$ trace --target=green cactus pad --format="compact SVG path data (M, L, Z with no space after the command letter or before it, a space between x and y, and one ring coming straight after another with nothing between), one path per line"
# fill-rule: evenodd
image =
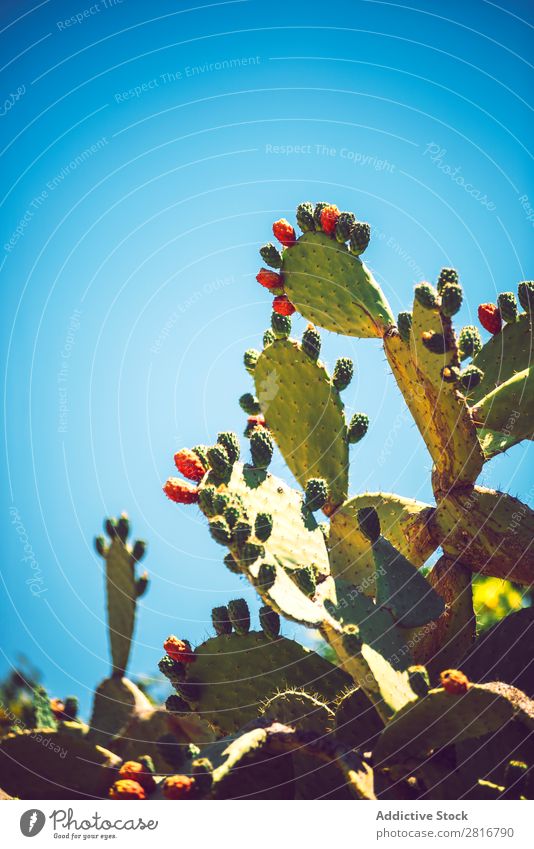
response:
M268 513L272 516L272 532L266 540L257 542L263 546L263 555L251 563L243 559L243 547L233 538L229 544L232 561L257 589L264 601L282 615L311 627L318 627L327 616L323 603L325 598L333 597L334 588L329 573L328 557L323 535L311 513L303 510L301 495L279 479L264 471L236 463L229 483L220 485L218 494L239 502L250 521L251 529L255 527L255 519L259 514ZM313 601L304 596L291 578L291 572L304 566L312 566L317 576L321 578L320 590ZM274 570L274 583L267 587L260 580L262 565L266 563ZM201 485L200 492L211 483L209 476ZM255 545L255 537L251 536L249 541Z
M425 308L416 298L413 310L411 343L406 345L396 334L387 334L384 343L387 357L407 404L426 443L435 465L437 490L447 490L451 487L474 482L482 468L484 459L465 399L454 384L442 380L442 370L447 367L457 367L459 363L458 351L450 319L442 316L437 308ZM428 350L423 341L424 333L440 335L447 341L447 353L437 353Z
M108 625L108 630L113 670L113 674L121 678L127 667L135 623L136 605L139 589L135 573L135 564L144 553L139 546L139 540L133 548L126 543L129 528L127 517L123 514L118 521L107 520L105 526L111 537L111 542L102 555L106 563L106 578Z
M88 740L79 724L67 722L57 731L46 728L20 731L3 737L0 741L0 786L10 795L23 800L42 800L107 798L108 789L116 778L121 761L119 757Z
M403 762L411 758L424 758L429 752L450 744L496 732L508 723L512 718L517 717L529 728L534 728L534 703L518 690L503 683L471 685L465 693L459 695L451 694L440 688L429 691L427 695L397 712L383 731L373 754L374 765L382 768Z
M406 629L425 625L439 617L444 612L444 602L414 565L395 549L389 541L383 537L379 537L372 545L376 569L376 604L391 613L395 622Z
M292 247L284 252L282 265L285 289L290 300L304 317L318 326L342 334L361 337L381 337L386 327L395 323L390 309L378 285L365 265L343 245L321 232L307 232L302 235Z
M411 562L418 567L424 564L437 547L428 530L428 523L433 511L429 505L388 493L370 493L351 498L335 511L330 520L330 531L328 545L331 571L334 577L341 578L359 587L361 592L369 596L375 596L375 567L374 560L369 542L360 531L357 520L358 510L367 507L375 507L379 516L382 534Z
M276 693L287 689L302 688L331 702L349 682L348 675L312 651L307 650L294 641L281 637L273 641L262 632L250 632L246 635L230 634L209 639L195 650L195 662L186 669L186 680L195 683L195 697L190 700L192 708L218 732L225 734L234 732L257 717L261 703L270 698Z
M492 337L474 357L473 364L482 370L484 376L479 385L470 393L469 404L475 407L480 400L518 373L530 367L534 361L532 342L532 326L530 314L523 313L512 324L505 324L501 332ZM506 450L520 440L517 435L513 420L508 424L509 416L505 422L505 432L482 428L477 433L485 455L488 458Z
M343 406L337 391L333 386L323 365L312 361L302 350L298 343L290 341L277 341L264 350L258 362L255 374L256 392L269 427L289 467L303 488L311 477L325 479L329 487L332 506L341 503L346 499L348 484L348 452Z
M534 511L527 505L509 495L481 487L476 486L470 489L449 494L440 502L432 520L432 533L436 532L445 553L455 557L472 571L517 582L526 586L534 583L534 559L532 553L532 540L534 536Z
M485 429L512 434L515 442L525 439L534 440L534 406L533 402L534 388L534 367L529 367L515 374L487 395L479 400L472 409L472 414L475 424L480 425Z

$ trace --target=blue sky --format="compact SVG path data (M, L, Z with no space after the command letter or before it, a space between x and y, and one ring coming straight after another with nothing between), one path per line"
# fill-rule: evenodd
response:
M292 4L249 0L198 5L172 2L21 2L3 2L0 29L5 63L2 72L2 349L5 424L2 459L4 481L2 662L5 669L22 650L34 660L53 694L78 693L86 711L93 687L108 671L102 566L91 545L104 516L128 510L135 535L149 540L146 562L153 583L142 601L130 673L155 672L165 635L173 631L198 643L210 633L210 607L242 594L255 606L252 590L222 566L223 551L209 538L197 508L178 508L163 497L160 485L173 470L172 455L180 446L213 441L219 429L244 429L237 398L252 385L242 366L243 349L259 344L270 315L270 301L254 279L260 264L257 248L269 239L272 220L293 214L300 200L328 200L370 222L373 236L365 257L396 312L409 307L414 283L435 278L443 264L458 267L466 296L458 323L473 323L478 304L532 276L533 191L531 177L528 41L533 23L530 3L450 2L353 2ZM351 492L385 490L431 500L429 457L386 367L380 343L323 334L323 356L328 365L343 353L356 359L356 377L346 394L347 412L366 411L372 420L369 436L352 451ZM485 466L484 482L533 501L525 444ZM273 470L292 480L279 456Z

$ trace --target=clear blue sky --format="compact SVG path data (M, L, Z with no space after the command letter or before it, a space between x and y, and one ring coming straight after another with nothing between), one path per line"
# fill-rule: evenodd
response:
M52 694L79 693L86 712L93 687L108 671L102 566L91 545L105 515L129 511L135 535L149 540L146 564L153 582L141 605L130 673L155 672L164 637L172 631L199 643L210 631L210 607L243 593L254 603L252 590L222 566L223 550L210 539L196 507L182 509L165 500L160 485L173 470L172 455L179 446L213 441L219 429L244 429L237 397L252 386L242 366L242 350L259 343L270 316L269 298L256 283L259 246L269 239L272 220L293 214L300 200L328 200L370 222L374 232L366 258L396 312L409 307L414 283L436 277L441 265L458 267L466 295L459 322L473 322L478 304L532 276L531 110L528 104L532 83L528 45L534 20L529 2L382 2L294 3L253 0L197 5L160 0L156 5L130 0L17 2L2 2L2 234L1 238L3 399L6 421L2 451L2 578L5 594L0 626L3 669L23 650L40 667ZM323 334L323 356L330 366L341 353L355 357L358 372L346 398L349 413L362 409L371 417L371 432L352 453L351 492L382 489L430 500L429 457L388 372L379 343ZM486 466L483 481L533 501L524 444ZM280 457L274 469L291 479Z

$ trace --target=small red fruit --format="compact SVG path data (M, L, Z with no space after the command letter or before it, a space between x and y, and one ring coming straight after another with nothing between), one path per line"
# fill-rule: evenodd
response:
M273 224L273 231L274 235L284 246L289 247L295 243L296 239L295 231L294 229L287 220L282 218L277 221Z
M470 685L469 679L467 677L463 672L455 669L451 669L440 672L440 679L441 685L447 693L457 695L467 692Z
M274 312L284 316L288 316L292 315L295 311L295 307L289 300L286 295L280 295L274 298L272 306Z
M283 289L283 283L282 276L279 274L266 268L262 267L256 277L256 279L261 285L270 290L275 289Z
M112 799L127 800L142 800L146 799L145 790L137 780L122 779L115 782L109 791L109 796Z
M195 783L195 778L184 775L175 775L167 777L163 785L163 793L166 799L172 800L187 799L191 797Z
M478 309L478 315L481 325L489 332L494 335L500 332L502 325L502 320L500 312L497 306L492 303L487 303L479 305Z
M171 634L164 643L164 649L171 659L184 664L189 664L194 662L196 658L190 644L187 640L182 640Z
M169 499L177 503L188 504L198 502L198 492L197 488L188 483L184 482L177 478L171 476L164 485L163 490Z
M174 454L174 461L177 468L187 479L198 482L203 478L207 471L199 458L195 452L185 448Z
M321 212L321 224L323 231L329 234L333 234L336 228L340 213L336 205L326 205Z
M155 789L155 782L152 775L141 763L134 761L126 761L121 767L119 771L121 779L139 783L146 792L149 793Z

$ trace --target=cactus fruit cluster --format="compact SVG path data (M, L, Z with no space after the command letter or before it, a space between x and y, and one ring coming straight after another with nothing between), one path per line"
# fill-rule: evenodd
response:
M525 606L477 638L471 577L478 574L508 579L525 588L534 584L534 512L512 496L476 484L486 461L534 434L532 361L533 283L526 280L477 311L487 342L474 324L455 331L452 321L464 299L457 270L443 267L435 284L416 285L412 307L395 318L382 291L361 257L370 244L371 226L333 204L304 202L295 214L302 235L283 217L272 226L276 244L263 245L257 282L275 298L261 348L246 350L243 363L252 381L239 399L248 447L243 453L236 433L221 431L213 445L178 450L173 460L181 477L170 477L162 489L171 501L198 505L213 541L225 549L223 561L261 600L257 615L242 596L218 605L210 614L214 634L194 648L183 635L165 637L159 667L172 689L164 709L153 706L126 676L138 598L146 588L146 576L135 576L145 545L129 545L127 517L105 523L110 542L97 538L97 551L105 559L112 672L97 690L89 726L78 720L72 700L50 702L42 689L35 693L35 729L13 729L0 740L0 751L18 763L15 778L3 767L0 783L13 796L46 798L66 787L73 798L92 796L119 799L377 799L534 798L534 682L531 667L534 608ZM386 492L349 493L349 465L372 424L364 411L347 416L342 395L354 375L354 362L342 356L331 370L321 358L320 328L350 336L381 339L388 364L431 456L433 504ZM329 650L313 651L283 633L283 620L309 628ZM33 744L36 734L70 751L64 763L47 759L47 748ZM271 473L270 463L277 448L295 479L295 487ZM291 337L294 312L307 321L300 339ZM81 757L88 767L74 770Z

